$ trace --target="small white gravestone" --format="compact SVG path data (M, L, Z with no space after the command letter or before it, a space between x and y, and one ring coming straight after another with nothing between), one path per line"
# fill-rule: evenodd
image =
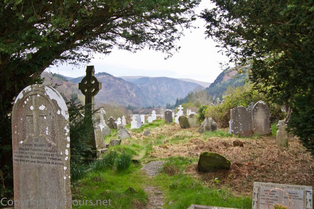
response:
M154 110L153 109L152 114L151 116L153 121L157 119L156 111Z
M136 118L137 123L137 127L140 128L142 126L141 119L141 118L138 114Z
M191 113L192 112L191 109L187 109L186 112L186 114L188 117Z
M145 124L145 115L140 115L142 125L143 124Z
M153 121L153 119L150 115L148 118L148 123L152 123Z
M258 182L254 182L253 194L252 209L266 209L275 207L273 205L279 204L284 206L289 207L289 200L290 198L291 209L313 209L312 190L311 186L292 185L282 184L268 183Z
M138 128L137 125L137 117L138 116L134 115L132 117L131 125L131 129L135 129Z
M119 125L120 125L122 124L120 116L119 118L117 118L116 124Z
M126 124L126 120L124 114L122 117L122 121L121 122L124 127Z
M183 116L183 107L181 105L177 108L180 110L176 113L175 122L178 123L179 123L179 120L178 120L180 116Z

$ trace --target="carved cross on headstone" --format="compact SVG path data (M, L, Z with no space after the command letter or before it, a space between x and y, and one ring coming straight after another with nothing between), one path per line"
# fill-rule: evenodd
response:
M94 108L94 97L99 91L102 87L102 83L98 81L94 74L95 73L94 66L87 66L86 71L86 75L79 84L79 88L81 91L85 96L85 104L87 108L86 111L89 111L91 114Z

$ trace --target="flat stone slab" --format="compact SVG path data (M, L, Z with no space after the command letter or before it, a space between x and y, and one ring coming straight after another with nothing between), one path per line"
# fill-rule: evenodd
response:
M287 207L289 206L289 197L291 202L291 209L313 209L312 190L311 186L292 185L282 184L268 183L258 182L254 182L253 194L252 209L268 209L268 205L269 203L270 208L273 208L273 205L277 204L281 204ZM268 197L268 204L267 203L267 195Z
M222 207L210 206L196 205L192 204L194 205L192 205L187 209L237 209L235 208L228 208Z
M152 161L148 163L142 168L141 169L145 170L147 174L151 177L152 177L158 174L160 170L165 162L166 161Z

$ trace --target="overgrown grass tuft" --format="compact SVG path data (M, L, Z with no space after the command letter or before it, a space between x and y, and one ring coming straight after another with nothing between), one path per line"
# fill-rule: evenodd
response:
M116 160L116 167L118 172L124 171L128 169L130 166L132 162L132 156L126 153L122 153Z

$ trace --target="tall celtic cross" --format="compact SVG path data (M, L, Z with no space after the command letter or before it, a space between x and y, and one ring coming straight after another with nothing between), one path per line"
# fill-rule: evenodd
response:
M79 88L81 91L85 96L85 101L86 111L89 111L85 113L87 114L91 114L94 108L94 97L99 91L102 87L102 83L98 81L94 74L95 73L94 66L87 66L86 71L86 75L79 84Z

